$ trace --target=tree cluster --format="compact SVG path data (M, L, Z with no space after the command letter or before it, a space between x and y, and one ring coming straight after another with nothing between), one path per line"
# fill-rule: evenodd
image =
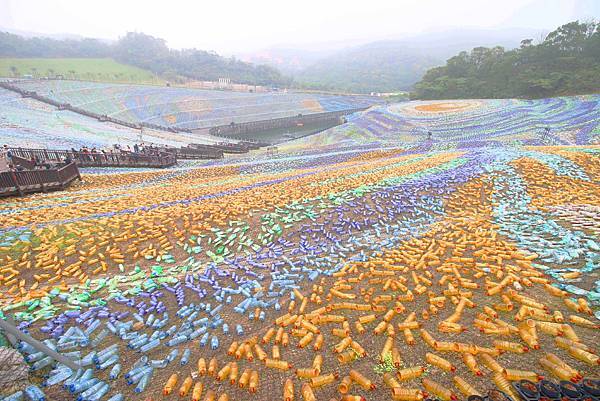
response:
M225 77L230 78L232 82L255 85L276 86L287 85L290 81L274 68L262 65L253 65L233 58L224 58L215 53L194 49L177 50L168 48L165 40L141 33L129 32L115 43L107 43L94 39L68 40L60 40L38 37L28 38L0 31L0 57L31 58L112 58L120 62L142 68L173 80L183 77L190 79L215 81L219 78Z
M464 51L446 61L446 65L428 70L422 80L416 84L411 97L418 99L491 98L539 98L563 95L573 95L600 92L600 23L575 21L564 25L547 35L541 43L534 45L532 39L523 40L519 48L507 51L501 47L478 47L469 52Z

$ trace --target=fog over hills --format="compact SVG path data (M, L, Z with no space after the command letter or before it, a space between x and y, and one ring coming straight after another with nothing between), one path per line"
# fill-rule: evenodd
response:
M402 38L362 43L334 43L316 44L307 48L288 45L277 46L257 52L239 55L243 60L255 63L271 65L294 77L296 81L311 87L329 89L342 89L355 92L407 90L422 77L429 68L444 64L448 58L463 50L468 50L480 46L502 46L506 48L516 48L524 37L536 40L547 31L532 28L495 30L465 28L426 33Z

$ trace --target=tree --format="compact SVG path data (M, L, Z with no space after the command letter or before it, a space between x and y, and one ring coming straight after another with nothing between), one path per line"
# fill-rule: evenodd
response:
M532 39L524 39L518 49L506 51L501 47L486 48L482 47L475 48L470 52L462 52L448 60L445 66L430 69L416 86L410 97L424 99L447 98L470 98L541 97L596 92L600 92L600 24L593 21L582 23L575 21L562 26L547 35L541 44L534 45Z

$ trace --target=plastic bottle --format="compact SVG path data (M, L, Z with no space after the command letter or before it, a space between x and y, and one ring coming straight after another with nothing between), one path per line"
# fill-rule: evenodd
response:
M139 393L143 392L148 384L149 384L152 374L152 370L143 375L142 377L134 390L134 392Z
M198 374L202 376L205 375L207 371L206 362L204 358L199 358L197 364Z
M303 383L301 390L302 398L303 396L304 401L317 401L316 397L311 387L308 383Z
M340 394L346 394L349 392L352 382L352 380L350 376L344 376L340 382L338 386L338 390Z
M292 379L288 378L284 383L283 390L283 397L284 401L293 401L294 399L294 387Z
M456 369L456 367L450 363L450 362L443 358L437 355L428 352L425 357L426 361L432 365L433 365L447 372L454 372Z
M492 375L492 380L496 385L499 389L511 397L515 400L519 399L519 397L515 394L511 385L510 384L503 375L504 374L500 373L497 372Z
M178 375L177 373L173 373L169 378L163 388L163 395L167 396L171 394L177 384L178 379Z
M481 396L481 394L471 385L462 378L459 376L453 376L453 381L455 385L463 395L467 397L471 395L477 395Z
M216 377L218 366L217 361L215 357L212 357L209 363L207 372L208 376Z
M191 352L190 349L186 348L183 353L180 361L180 365L183 366L187 365L188 363Z
M425 371L424 367L418 366L402 369L397 372L398 377L401 382L411 380L420 377Z
M181 397L185 397L189 392L193 382L192 378L189 375L184 381L179 389L179 396Z
M259 378L258 371L254 370L253 370L250 376L249 384L248 388L250 393L256 393L258 386L259 382Z
M457 397L451 391L440 384L428 378L424 378L422 381L423 386L427 392L436 396L445 401L457 400Z
M321 354L317 354L314 358L312 364L312 368L314 368L320 374L323 361L323 357Z
M20 401L23 399L23 395L24 395L23 391L18 391L4 398L3 399L2 401Z
M248 368L246 368L243 372L238 381L238 385L240 388L244 388L248 386L252 370Z
M216 376L217 381L222 381L226 379L229 375L231 370L231 363L228 363L222 367L219 371Z
M337 379L337 375L333 373L329 373L331 374L322 375L314 377L309 379L310 384L313 389L327 385L333 382Z
M44 394L41 389L34 385L29 385L31 386L26 387L24 391L25 395L32 401L46 401L46 398Z
M349 373L351 379L362 387L367 390L374 390L376 387L374 383L369 379L364 376L356 370L352 369Z
M200 401L203 389L203 384L200 382L196 382L193 387L191 400L194 401Z
M285 361L268 358L265 360L265 364L268 368L272 368L282 370L289 370L292 366L289 362Z
M394 387L392 390L392 399L402 401L419 401L423 399L423 395L421 391L417 389L409 389L398 387Z

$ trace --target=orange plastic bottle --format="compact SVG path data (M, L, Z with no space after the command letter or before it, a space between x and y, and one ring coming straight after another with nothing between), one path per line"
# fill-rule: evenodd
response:
M454 376L453 379L455 385L459 390L464 395L467 397L471 395L477 395L481 396L481 394L471 385L462 378L458 376Z
M427 392L436 396L445 401L457 400L457 397L451 391L440 384L428 378L424 378L422 381L423 386Z
M310 367L312 368L302 368L296 369L296 376L303 379L315 377L319 375L319 371L317 369Z
M230 367L231 365L231 370L229 374L229 380L231 385L233 385L236 383L238 376L238 366L236 362L231 362Z
M259 378L258 371L254 370L253 370L250 376L249 385L249 389L250 393L256 393L258 386L259 382Z
M197 361L198 374L202 376L206 374L207 372L206 362L204 358L199 358L198 363Z
M321 354L317 354L313 360L312 367L318 371L319 373L321 372L321 368L323 361L323 357Z
M465 364L469 369L472 373L478 376L482 376L483 374L482 372L479 368L477 362L475 358L472 354L468 353L463 353L462 356L463 356L463 360Z
M534 382L538 382L541 378L537 373L531 371L527 371L512 369L504 369L503 374L506 379L510 381L527 380Z
M317 401L316 397L311 387L308 383L304 383L301 389L301 393L304 399L304 401Z
M222 381L229 377L229 375L231 371L231 363L228 363L222 367L219 371L216 376L216 380L218 381Z
M333 373L329 373L331 374L322 375L308 379L310 384L313 389L327 385L333 382L337 379L337 375Z
M450 362L443 358L437 355L428 352L425 357L426 361L432 365L436 366L441 369L447 372L454 372L456 369L456 367L450 363Z
M209 389L204 399L204 401L215 401L216 397L216 395L214 391Z
M399 401L419 401L423 399L423 395L421 391L417 389L409 389L398 387L394 387L392 390L392 399Z
M376 387L374 383L370 380L357 371L352 369L349 373L351 379L365 389L370 390L374 390Z
M216 375L218 367L216 358L213 357L210 361L209 364L207 372L208 375L213 377Z
M318 334L313 345L313 348L315 351L319 351L322 347L324 340L324 338L322 334Z
M424 367L418 366L402 369L397 372L397 375L400 381L407 381L416 378L420 377L425 371Z
M497 373L501 373L504 369L496 360L486 353L481 353L480 357L483 363L486 367L492 371Z
M284 401L293 401L294 399L294 387L292 379L288 378L285 382L283 388L283 395Z
M184 381L181 386L179 390L179 396L182 397L186 396L189 392L193 382L192 378L189 375Z
M340 382L338 386L338 390L340 394L346 394L349 392L352 382L350 376L344 376Z
M238 381L238 385L240 388L244 388L248 385L251 374L251 369L247 368L243 371L243 372Z
M289 370L292 366L289 362L285 361L268 358L265 361L265 363L268 368L272 368L282 370Z
M200 382L196 382L193 388L192 392L192 396L191 400L194 401L200 401L200 398L202 394L203 388L203 384Z
M169 378L163 389L163 395L167 395L171 394L175 387L177 383L178 379L178 375L174 372Z

